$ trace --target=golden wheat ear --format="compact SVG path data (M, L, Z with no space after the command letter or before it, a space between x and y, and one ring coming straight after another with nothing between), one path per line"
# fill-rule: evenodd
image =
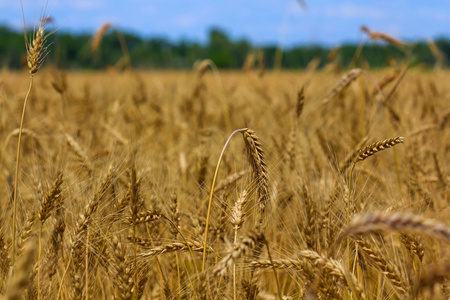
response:
M353 81L361 74L362 70L362 69L357 68L351 70L341 78L339 82L336 85L325 97L322 102L323 104L327 104L334 96L342 91L350 85L352 81Z
M104 35L111 27L111 23L107 23L104 23L101 27L96 33L93 38L92 42L91 47L92 52L96 53L99 49Z
M37 31L34 35L32 42L26 42L27 54L27 63L29 70L30 74L33 75L38 71L42 62L42 58L46 55L43 55L44 49L44 44L46 37L44 34L44 27L40 24Z
M373 155L377 152L381 151L394 146L396 145L404 142L404 138L399 136L396 137L377 142L365 147L365 148L361 149L356 157L354 162L355 164L360 161L364 160L369 157Z

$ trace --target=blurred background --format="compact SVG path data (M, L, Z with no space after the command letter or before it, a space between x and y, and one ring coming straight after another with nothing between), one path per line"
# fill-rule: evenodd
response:
M331 49L336 49L334 59L344 68L352 63L358 50L358 45L364 44L359 60L373 67L384 67L406 58L412 64L433 67L438 59L441 67L449 65L446 59L450 54L450 1L321 1L272 0L250 1L208 1L204 0L188 1L175 0L167 1L155 1L133 0L127 1L51 0L47 1L22 0L23 11L19 0L0 0L0 67L19 69L24 63L25 48L23 35L24 19L29 33L42 16L47 18L46 32L54 32L48 39L49 52L47 60L61 68L74 69L99 69L107 67L128 65L134 68L171 69L190 69L196 60L209 58L220 68L242 68L249 59L263 57L266 68L278 67L288 69L306 68L313 59L322 67L326 66ZM366 32L360 30L363 25L372 31L385 33L403 42L404 46L390 44L383 40L371 40ZM93 50L94 35L104 26L99 46Z

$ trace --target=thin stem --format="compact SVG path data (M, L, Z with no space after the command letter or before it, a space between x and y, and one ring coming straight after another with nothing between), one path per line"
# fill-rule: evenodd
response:
M69 259L69 260L65 269L63 275L61 279L60 284L57 295L57 299L55 300L58 300L60 297L62 290L64 279L70 266L71 260L72 260L72 256L70 254Z
M18 141L16 160L16 164L14 182L13 208L13 220L12 229L13 233L12 248L12 254L11 265L13 266L15 261L16 245L16 228L17 196L18 178L19 166L19 162L21 146L21 140L24 120L27 102L32 88L33 80L33 75L30 75L30 81L29 88L24 101L22 113L21 117Z
M86 246L85 265L85 285L86 293L85 291L86 296L86 300L89 300L89 295L88 291L89 284L88 265L89 244L89 228L87 228L86 231Z
M355 161L352 165L352 166L349 177L348 189L347 202L348 200L347 207L347 226L350 222L351 206L350 202L351 200L350 196L351 194L351 189L353 188L352 183L353 172L356 164ZM347 261L348 267L348 269L351 270L351 262L350 243L350 237L347 237L347 257L348 263Z
M280 287L278 278L275 266L274 265L271 255L271 253L269 247L268 241L265 238L265 243L267 250L269 259L272 266L272 271L273 269L276 284L277 288L277 299L282 299L281 294L281 289Z
M218 161L214 175L210 191L210 195L208 205L207 215L205 229L204 248L203 252L202 267L202 271L204 271L205 270L206 260L207 241L208 235L210 216L212 203L213 193L214 195L214 190L219 169L223 156L228 145L231 140L231 139L236 133L245 131L245 129L238 129L233 132L228 138L223 148Z
M190 253L192 261L193 261L194 267L196 271L197 275L198 273L197 265L195 263L195 258L193 254L192 250L187 240L183 234L171 219L170 219L164 215L162 215L162 218L168 221L178 232L183 239L186 244L187 247ZM205 249L207 248L206 244L204 245Z
M237 295L236 282L236 264L234 264L233 267L233 299L236 300ZM235 245L236 243L237 237L237 233L238 229L236 225L235 229L234 242Z
M173 221L164 215L162 215L162 218L168 221L177 231L183 239L188 249L194 266L198 279L199 281L200 279L200 275L198 271L197 264L195 263L195 259L191 248L186 238L185 237ZM194 288L194 291L197 295L197 292ZM206 243L204 247L206 248Z
M38 245L38 264L37 285L38 283L37 299L40 300L40 283L41 259L41 245L42 247L41 241L43 225L41 222L39 230Z
M163 282L166 282L166 279L163 272L160 261L159 257L157 255L156 260L159 272L160 275ZM154 249L155 245L147 222L146 224L146 230L150 240L151 245ZM134 240L133 243L135 243Z
M129 53L127 45L124 37L118 29L116 29L115 32L118 38L125 61L126 67L129 70L131 70L131 62Z
M135 294L137 298L137 246L135 240L136 242L136 225L134 221L133 223L133 242L134 260L134 274L133 278L134 282L134 290L133 297Z
M226 125L226 129L231 132L231 124L230 115L228 107L225 96L225 92L221 78L217 67L212 60L208 59L204 60L206 61L212 70L213 72L214 77L218 86L219 86L221 96L220 99L223 111L224 119Z

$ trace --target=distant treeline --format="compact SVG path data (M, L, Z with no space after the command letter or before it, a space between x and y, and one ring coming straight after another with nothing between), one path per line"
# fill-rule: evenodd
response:
M196 60L209 58L220 68L242 68L249 55L254 57L256 66L259 54L263 52L264 64L265 68L269 69L274 67L276 57L281 57L281 67L285 69L306 68L310 62L314 60L319 63L319 67L325 66L328 62L331 49L323 46L297 46L286 48L281 52L274 46L256 47L246 40L231 40L222 30L212 29L209 33L209 40L204 44L183 40L174 42L164 38L144 38L128 33L121 33L112 28L103 36L101 44L97 52L93 53L91 49L92 35L82 34L73 34L57 31L48 38L47 43L49 51L46 59L60 68L71 69L97 69L126 64L124 51L129 53L129 60L133 68L174 69L184 69L191 68ZM351 64L357 65L366 64L372 67L384 67L391 63L406 61L412 64L422 64L433 67L437 61L426 41L399 47L393 46L382 42L366 43L360 50L356 44L343 44L333 59L334 64L345 67ZM25 61L24 33L15 31L5 27L0 27L0 66L19 70ZM444 58L450 57L450 40L442 38L434 42ZM121 43L121 39L126 42L125 50ZM448 62L446 58L443 65L448 67Z

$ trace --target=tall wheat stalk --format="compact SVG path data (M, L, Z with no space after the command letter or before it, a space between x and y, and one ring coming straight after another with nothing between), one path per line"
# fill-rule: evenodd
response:
M258 184L258 199L260 214L260 226L262 223L263 213L264 213L266 204L268 200L268 182L267 167L265 162L264 155L259 138L255 135L253 130L246 128L234 130L228 138L223 147L217 163L210 191L205 229L204 248L202 263L202 271L205 271L206 259L206 249L210 219L212 201L219 169L222 160L226 149L233 136L238 133L242 133L246 147L249 161L251 165L253 174Z
M16 161L14 182L13 203L13 214L12 229L13 233L12 248L12 257L11 264L14 265L15 254L16 228L17 201L18 177L20 161L21 141L26 108L33 84L34 75L38 70L41 65L44 51L44 44L46 37L44 34L44 28L42 23L39 23L38 30L33 34L34 38L30 43L26 36L26 29L25 32L25 42L27 53L27 64L30 75L29 87L24 100L20 123L16 157Z

